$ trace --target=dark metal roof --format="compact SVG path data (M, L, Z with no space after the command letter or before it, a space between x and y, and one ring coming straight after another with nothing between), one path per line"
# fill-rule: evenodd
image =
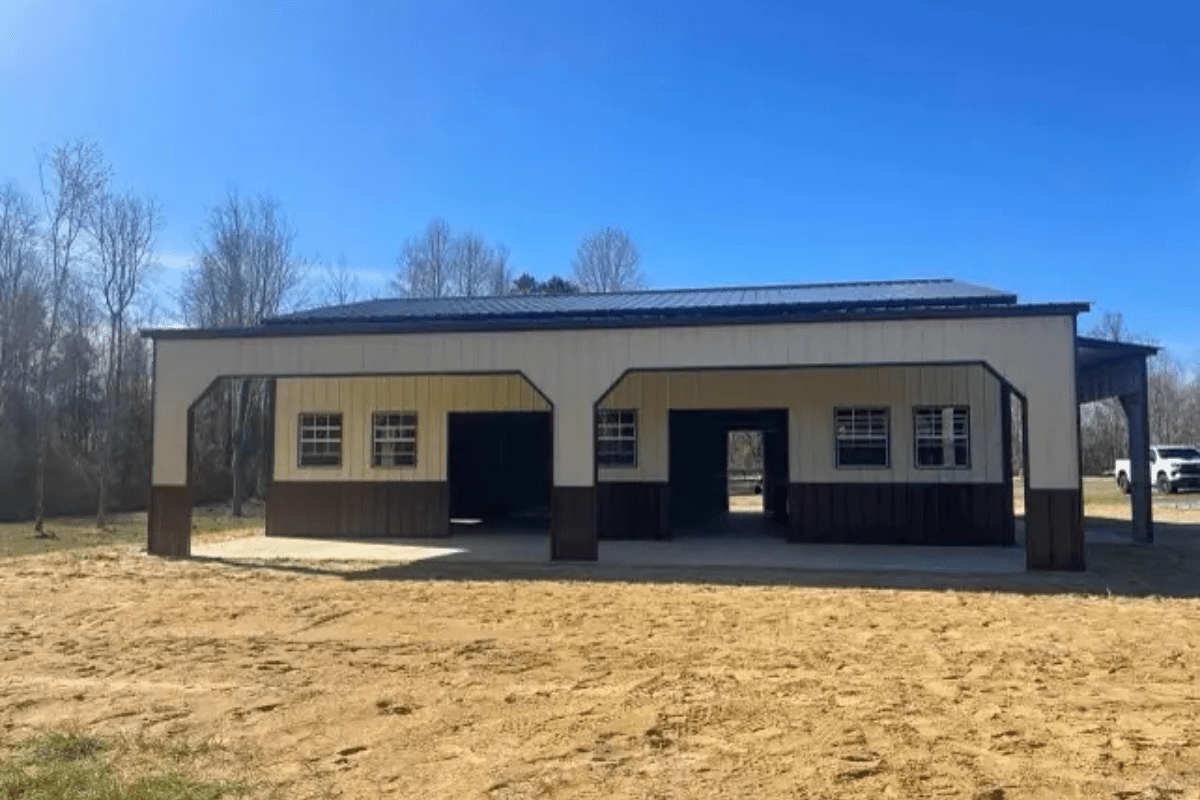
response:
M948 279L669 290L598 294L549 295L516 295L489 297L457 297L430 299L382 299L302 311L266 320L265 325L283 325L340 322L391 322L448 320L568 317L632 317L716 314L776 313L783 310L837 310L922 307L1005 305L1016 303L1016 295Z
M1160 348L1156 346L1091 338L1092 337L1076 336L1076 366L1079 371L1109 363L1129 359L1148 358L1157 354Z
M308 310L265 320L262 326L238 329L172 329L144 331L145 336L167 339L473 331L495 331L800 322L846 319L884 319L1081 314L1090 308L1086 303L1018 305L1013 294L949 279L918 280L664 290L603 294L545 295L423 299L384 299Z

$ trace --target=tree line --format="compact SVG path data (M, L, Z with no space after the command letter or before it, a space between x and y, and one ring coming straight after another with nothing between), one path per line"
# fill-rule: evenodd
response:
M152 407L152 349L139 330L159 324L167 312L193 328L247 327L304 304L344 304L363 298L362 289L344 257L331 264L296 252L297 233L276 198L232 190L208 211L170 311L154 288L163 211L156 199L120 187L115 170L96 142L78 138L37 155L38 183L29 192L10 180L0 184L0 453L0 520L32 520L40 533L45 516L94 513L102 527L111 511L144 508L149 496ZM640 252L627 232L617 227L600 228L583 236L573 260L571 277L516 274L508 250L473 231L456 232L438 218L401 245L391 290L405 298L622 291L644 287ZM263 495L269 483L270 380L241 379L218 382L196 406L192 486L195 501L232 501L233 512L240 515L245 499Z
M400 296L417 298L468 297L516 294L568 294L580 292L605 293L642 289L645 285L639 249L626 230L613 226L600 228L583 236L572 262L573 280L556 275L540 280L526 272L514 277L507 248L489 243L475 231L454 232L445 220L433 219L418 236L405 241L397 261L399 270L390 287Z
M38 158L38 188L32 196L10 181L0 187L0 453L0 518L33 518L40 532L45 514L92 509L102 524L110 507L145 503L149 456L150 353L136 329L150 311L141 304L152 270L156 236L162 225L162 212L154 200L116 186L112 168L95 142L80 140L61 145Z

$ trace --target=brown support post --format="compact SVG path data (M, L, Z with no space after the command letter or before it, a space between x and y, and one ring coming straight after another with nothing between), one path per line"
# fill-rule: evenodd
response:
M1082 502L1080 489L1032 489L1028 452L1028 402L1021 397L1022 414L1025 507L1026 565L1028 570L1049 570L1082 571L1085 566Z
M552 490L550 535L552 560L594 561L598 559L597 515L597 491L595 486L554 486Z
M190 544L192 501L190 486L192 474L194 415L193 409L189 409L187 416L187 461L186 465L187 483L183 486L151 486L150 503L147 522L147 552L152 555L168 557L190 557Z

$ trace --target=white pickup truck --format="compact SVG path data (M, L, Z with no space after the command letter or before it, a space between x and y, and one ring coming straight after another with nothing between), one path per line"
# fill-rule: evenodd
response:
M1149 451L1149 476L1154 487L1163 493L1173 493L1182 488L1200 488L1200 450L1187 446L1160 446L1152 446ZM1128 493L1130 489L1130 477L1132 473L1129 459L1118 459L1115 464L1115 473L1117 484L1123 492Z

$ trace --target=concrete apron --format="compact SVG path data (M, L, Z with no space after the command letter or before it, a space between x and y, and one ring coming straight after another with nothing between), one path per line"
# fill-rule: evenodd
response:
M805 570L928 572L948 574L1004 574L1025 572L1024 547L943 547L788 543L779 539L708 536L667 541L600 541L598 563L607 566L654 567L748 567ZM461 533L439 540L345 540L255 536L215 543L193 544L192 553L196 557L235 560L321 560L408 563L427 561L469 563L549 563L549 541L545 533L509 532Z

